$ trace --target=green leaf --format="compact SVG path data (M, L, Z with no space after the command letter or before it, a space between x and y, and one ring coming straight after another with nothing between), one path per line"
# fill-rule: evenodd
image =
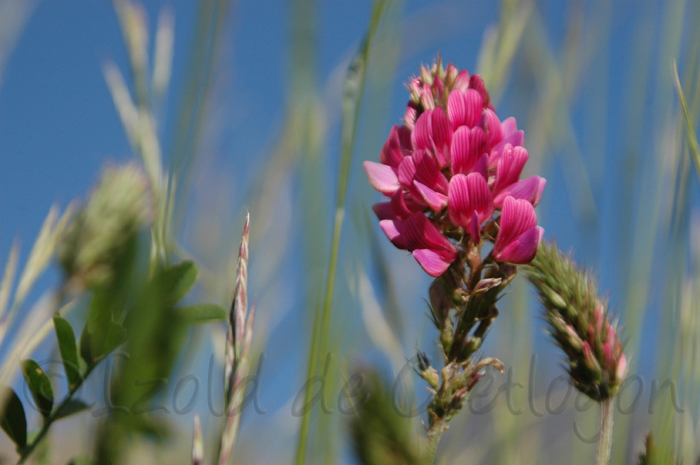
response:
M49 379L37 362L31 359L27 359L22 362L22 369L25 380L29 388L38 410L44 417L48 416L53 408L54 398L52 387Z
M221 321L226 321L229 313L221 306L214 304L200 304L190 306L180 307L173 310L184 323L189 325Z
M73 399L59 407L55 415L55 421L78 413L90 409L93 405L89 405L82 401L77 399Z
M91 366L93 362L92 353L90 347L90 337L88 333L88 327L87 322L83 329L79 338L78 344L80 356L86 366Z
M73 389L81 383L83 378L81 372L74 332L72 327L68 321L56 312L53 319L55 330L59 348L69 385L69 389Z
M87 330L89 338L90 351L93 357L98 358L103 354L103 347L112 319L112 312L113 302L111 299L112 295L109 291L99 290L93 294L90 306L87 323Z
M19 398L13 390L5 385L0 388L0 398L4 403L4 407L0 416L0 426L12 441L16 444L18 451L23 450L27 442L27 426L25 414L23 406Z
M98 356L102 357L106 356L126 341L127 337L127 332L125 328L120 325L116 323L112 322L109 328L102 348L103 352Z
M163 300L166 307L172 307L184 298L193 286L198 276L198 268L192 261L184 261L180 263L169 267L161 272L159 279L163 296Z

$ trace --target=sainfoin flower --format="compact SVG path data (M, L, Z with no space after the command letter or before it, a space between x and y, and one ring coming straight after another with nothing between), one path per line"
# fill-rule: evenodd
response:
M432 68L422 67L420 76L412 79L408 85L411 96L404 118L404 124L393 126L380 154L379 162L365 161L364 166L371 185L390 200L373 206L383 230L396 247L410 251L425 271L435 277L442 275L469 244L480 246L483 240L495 242L492 260L517 264L527 264L534 258L544 230L537 225L534 207L539 203L546 181L538 175L521 180L521 173L530 155L524 147L524 132L518 129L514 118L499 120L481 77L450 65L445 70L439 60Z

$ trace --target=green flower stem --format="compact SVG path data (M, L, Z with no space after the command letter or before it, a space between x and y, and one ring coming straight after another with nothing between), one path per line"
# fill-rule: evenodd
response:
M613 399L609 398L600 402L600 421L601 425L598 451L596 465L608 465L610 458L612 445L613 417L614 408L613 407Z
M444 420L440 419L435 422L429 429L427 433L428 439L428 444L426 454L426 464L433 464L436 462L437 452L439 445L440 440L442 435L447 428L447 426Z

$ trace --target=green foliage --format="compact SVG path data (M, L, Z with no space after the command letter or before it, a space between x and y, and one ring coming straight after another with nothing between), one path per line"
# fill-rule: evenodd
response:
M427 465L429 462L422 453L415 437L412 437L410 420L399 415L393 407L390 392L390 386L385 383L377 373L373 372L362 373L364 381L355 393L347 393L348 397L362 401L357 407L358 414L351 420L351 430L354 452L360 462L365 465L383 465L387 464L402 465Z
M199 324L212 322L227 321L228 313L223 307L213 304L200 304L176 308L172 312L173 314L177 314L177 319L181 320L187 324Z
M37 409L45 418L50 414L53 407L54 400L54 396L51 384L48 377L37 363L37 362L31 359L27 359L22 364L22 369L25 380L29 388L36 405Z
M61 356L68 381L69 389L73 390L78 385L82 382L82 376L74 332L72 327L68 321L56 312L53 318L54 325L59 351Z
M677 465L680 463L675 459L670 451L662 447L657 446L654 441L653 436L650 432L647 436L645 443L645 451L639 455L638 465Z
M0 417L0 426L12 441L16 444L18 452L21 452L25 447L27 443L27 425L25 413L22 403L16 393L9 387L4 386L0 388L0 398L4 404L4 408L1 409L2 413L2 417Z
M80 400L76 399L71 399L68 401L63 403L61 406L57 408L53 417L54 420L62 419L67 417L87 410L91 408L92 406Z

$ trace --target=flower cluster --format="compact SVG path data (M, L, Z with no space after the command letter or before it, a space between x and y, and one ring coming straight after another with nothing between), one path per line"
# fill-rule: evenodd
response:
M364 166L372 186L391 200L373 206L381 227L396 247L410 251L425 271L435 277L442 275L463 251L489 240L495 242L491 257L496 261L517 264L529 263L535 255L544 230L537 225L534 208L540 200L546 181L537 175L520 181L521 172L529 157L524 145L524 132L518 129L514 117L500 121L490 101L490 97L480 76L476 74L470 76L466 70L459 71L451 64L444 69L439 59L431 68L421 67L420 76L412 79L408 86L411 94L402 126L393 126L380 155L380 163L365 161Z

